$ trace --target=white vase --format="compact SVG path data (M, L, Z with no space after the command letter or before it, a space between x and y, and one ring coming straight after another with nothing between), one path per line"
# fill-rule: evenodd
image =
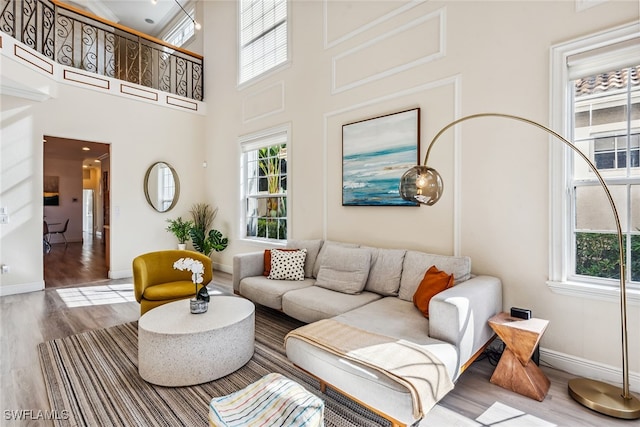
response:
M184 243L179 243L178 246L178 250L185 250L186 248L186 244Z

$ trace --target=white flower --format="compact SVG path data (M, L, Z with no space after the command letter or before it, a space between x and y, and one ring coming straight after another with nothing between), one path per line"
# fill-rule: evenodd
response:
M182 271L186 270L192 272L192 280L195 285L203 282L204 267L201 261L195 260L191 258L180 258L173 264L173 268Z

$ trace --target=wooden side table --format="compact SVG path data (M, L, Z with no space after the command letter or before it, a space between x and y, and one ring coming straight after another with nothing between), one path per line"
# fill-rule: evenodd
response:
M550 381L537 365L530 360L536 347L548 325L548 320L533 318L526 320L512 317L507 313L502 312L488 320L491 327L506 345L506 347L492 376L490 382L512 391L540 401L544 400L550 386Z

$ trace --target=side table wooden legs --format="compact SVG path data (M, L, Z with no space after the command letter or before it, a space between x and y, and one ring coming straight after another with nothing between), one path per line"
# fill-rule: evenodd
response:
M501 313L488 320L490 325L506 346L499 362L490 380L492 383L539 401L543 401L550 387L550 381L535 363L530 360L536 347L548 324L547 320L533 318L525 320L513 318L506 313Z

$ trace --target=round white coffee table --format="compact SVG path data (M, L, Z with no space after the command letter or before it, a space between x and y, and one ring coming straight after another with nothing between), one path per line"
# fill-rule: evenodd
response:
M205 383L230 374L246 364L252 357L254 350L255 328L255 308L253 303L241 297L229 296L212 296L206 313L198 314L191 314L188 299L178 301L162 305L147 312L138 321L138 367L140 376L145 380L156 385L177 387Z

